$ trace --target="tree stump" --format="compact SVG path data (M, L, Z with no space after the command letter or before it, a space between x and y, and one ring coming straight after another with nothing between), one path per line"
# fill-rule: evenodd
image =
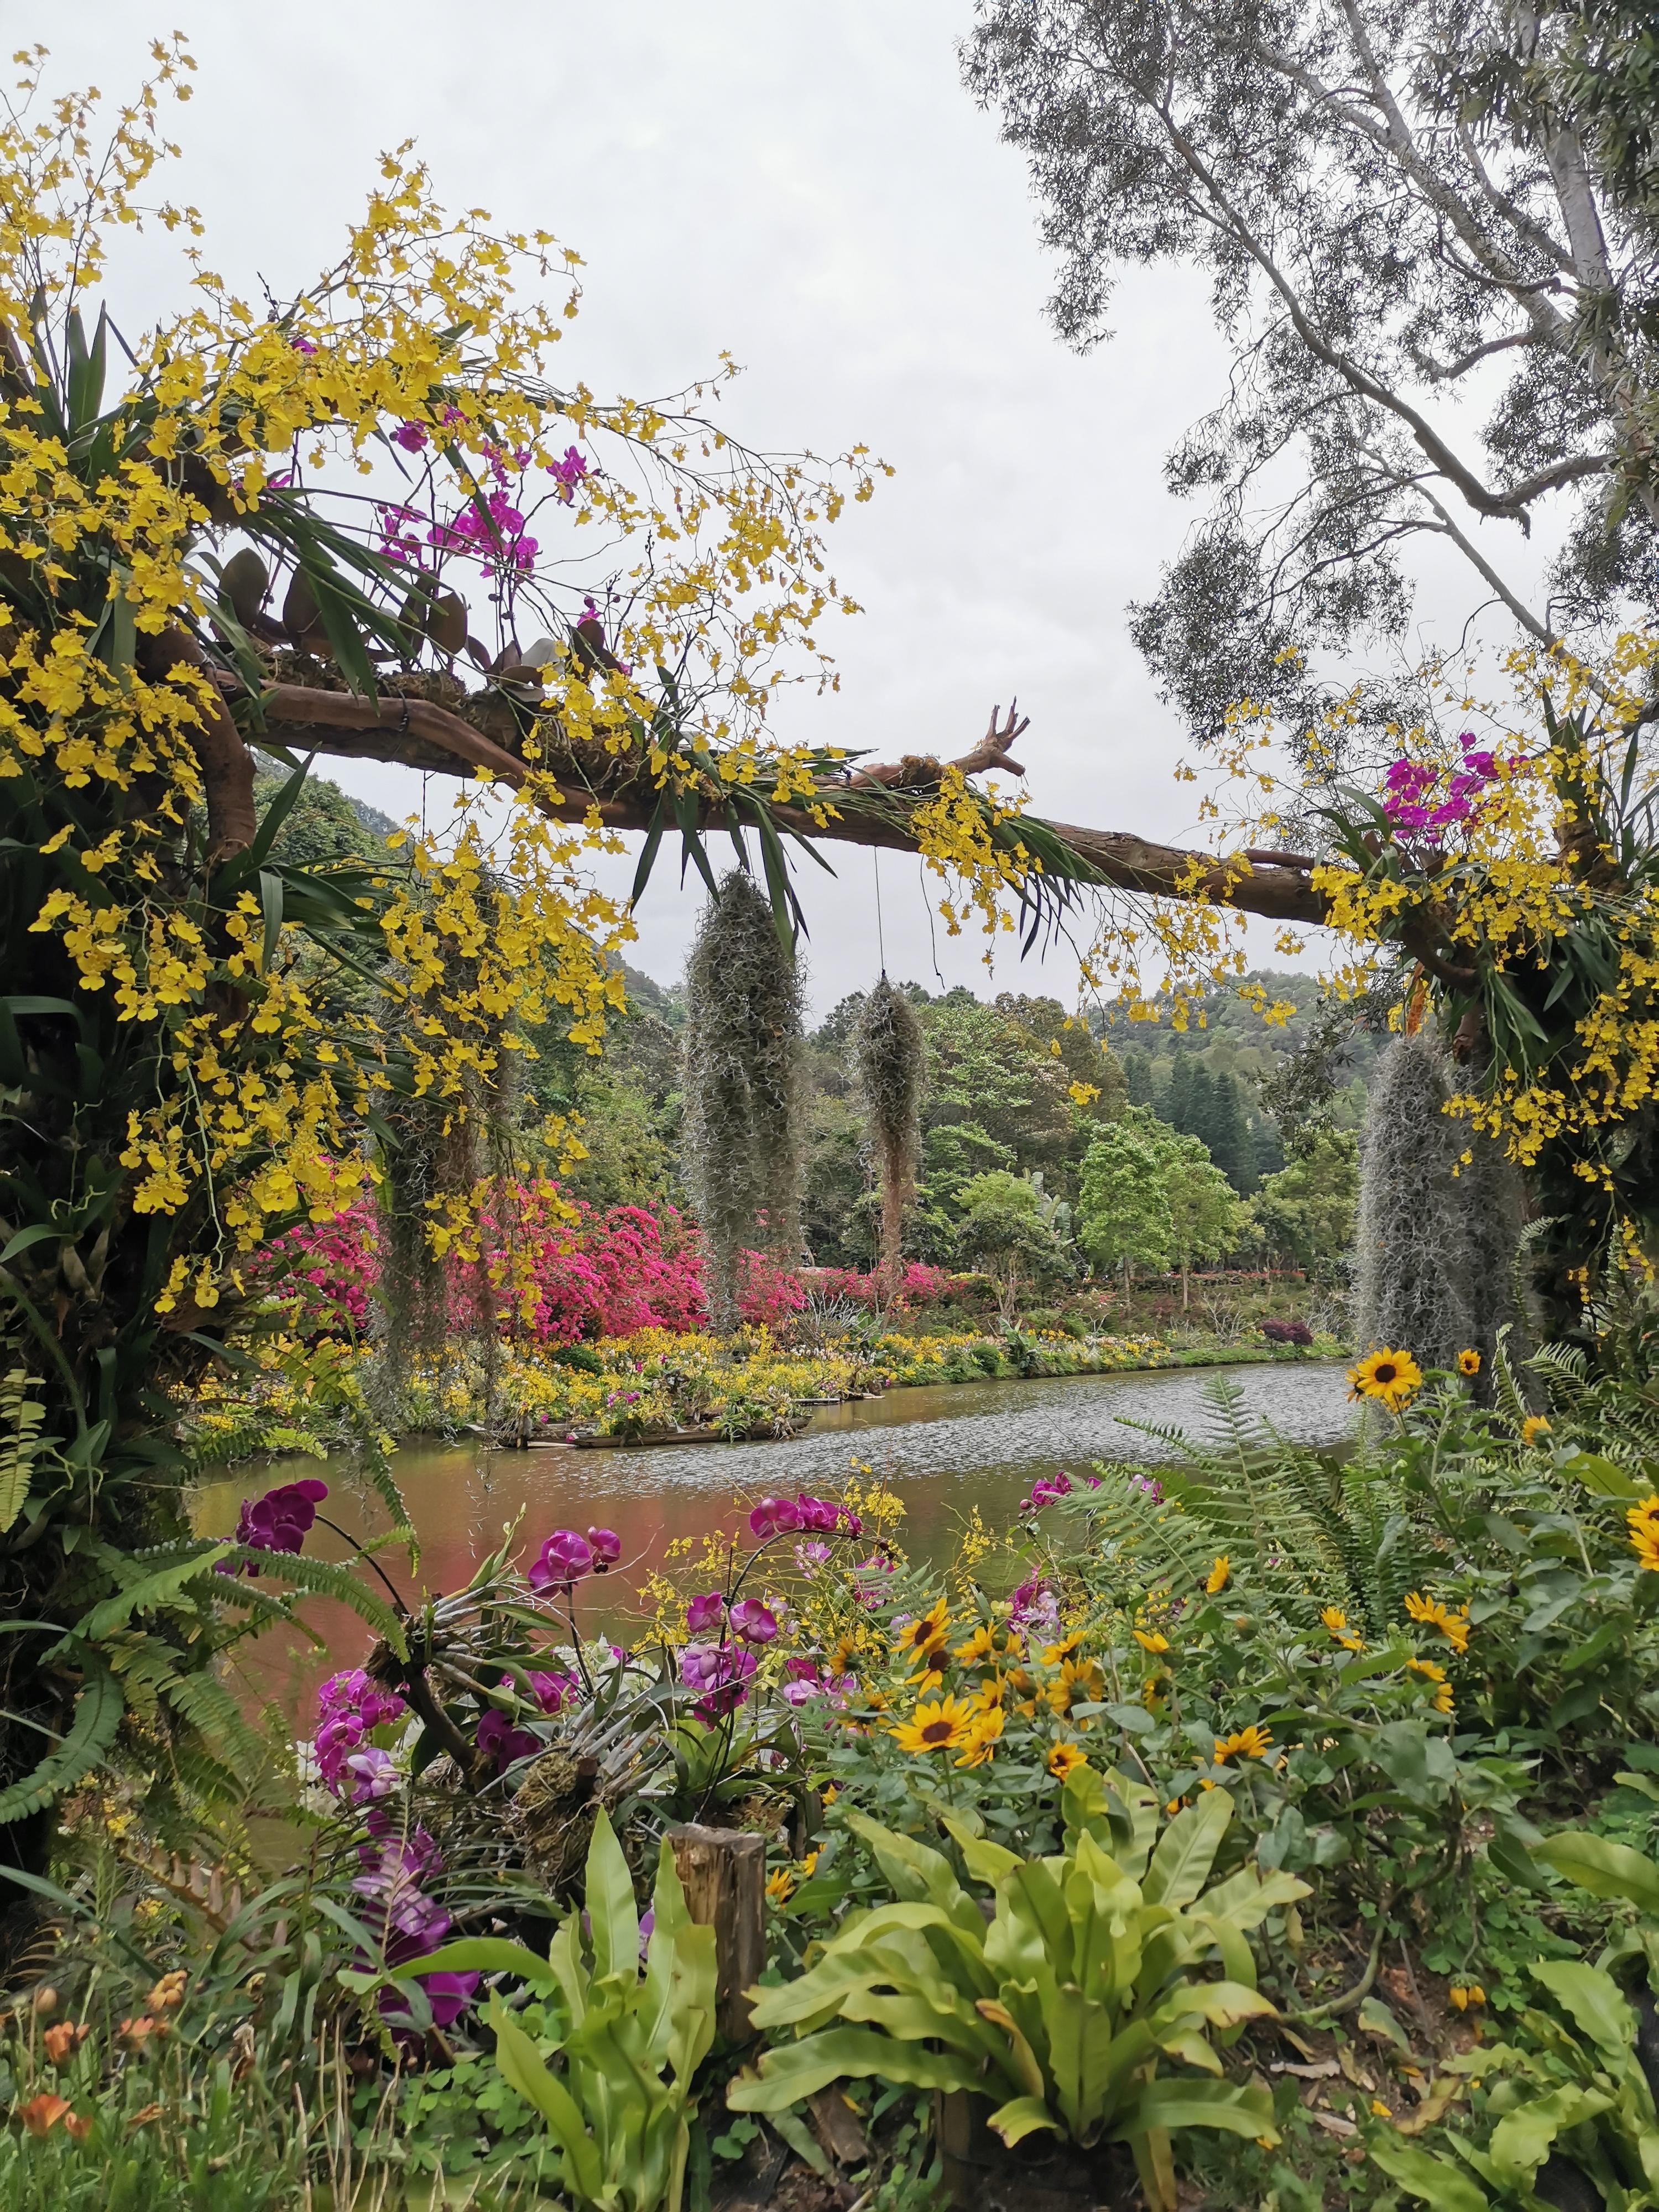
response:
M717 1829L693 1824L670 1829L668 1835L692 1921L715 1929L717 1964L716 2027L728 2043L739 2046L755 2037L745 1992L757 1982L765 1963L764 1920L765 1839L748 1832Z

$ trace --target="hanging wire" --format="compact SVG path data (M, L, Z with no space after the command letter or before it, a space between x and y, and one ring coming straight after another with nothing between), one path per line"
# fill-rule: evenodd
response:
M879 863L879 848L871 847L874 876L876 907L878 921L878 949L881 977L884 979L886 975L884 927Z

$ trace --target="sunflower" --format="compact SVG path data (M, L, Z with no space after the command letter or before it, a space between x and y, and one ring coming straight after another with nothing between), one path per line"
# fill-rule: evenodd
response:
M1659 1571L1659 1495L1651 1495L1627 1510L1626 1517L1631 1543L1642 1569Z
M1376 1398L1398 1413L1422 1384L1421 1370L1409 1351L1384 1349L1365 1355L1348 1374L1351 1398Z
M976 1626L966 1641L954 1649L953 1656L962 1664L971 1664L994 1656L996 1650L996 1631L988 1623L981 1622Z
M1226 1588L1231 1574L1230 1558L1226 1555L1220 1555L1216 1558L1205 1585L1206 1595L1217 1595Z
M1470 1625L1467 1603L1454 1613L1439 1601L1425 1598L1419 1593L1407 1594L1404 1602L1406 1611L1410 1618L1422 1625L1432 1626L1443 1635L1460 1656L1468 1650L1470 1634Z
M1251 1724L1224 1739L1216 1738L1214 1756L1217 1763L1224 1763L1231 1757L1263 1759L1273 1742L1270 1732L1257 1724Z
M1345 1611L1332 1605L1324 1608L1321 1614L1322 1623L1336 1641L1351 1651L1357 1652L1364 1650L1364 1640L1350 1627Z
M933 1704L919 1703L909 1722L900 1723L889 1731L902 1749L915 1753L953 1750L964 1741L975 1715L970 1705L947 1696Z
M1525 1419L1522 1425L1522 1438L1524 1444L1530 1445L1541 1436L1550 1433L1551 1425L1547 1419L1541 1415L1531 1415Z
M1104 1677L1097 1662L1085 1661L1080 1665L1067 1659L1057 1678L1047 1685L1043 1695L1056 1715L1067 1716L1076 1705L1103 1702L1105 1688Z
M941 1597L929 1612L908 1623L895 1638L895 1650L922 1662L921 1672L937 1671L944 1662L948 1635L945 1600Z
M1006 1700L1008 1686L1006 1678L1000 1674L994 1674L981 1683L975 1693L974 1703L981 1711L1000 1711Z
M793 1890L795 1884L793 1875L787 1869L779 1869L769 1876L765 1887L765 1893L768 1899L774 1906L781 1907L788 1899Z
M1048 1770L1063 1782L1078 1767L1086 1764L1086 1754L1077 1745L1067 1742L1058 1742L1051 1748L1047 1759Z
M1481 1364L1481 1356L1478 1350L1466 1347L1458 1353L1456 1362L1457 1370L1463 1376L1472 1378L1479 1375Z
M1000 1710L994 1707L979 1713L970 1723L963 1753L953 1763L959 1768L977 1768L990 1759L1004 1729L1004 1717Z

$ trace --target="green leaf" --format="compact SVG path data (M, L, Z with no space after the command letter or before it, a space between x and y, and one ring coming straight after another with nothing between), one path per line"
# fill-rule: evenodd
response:
M1218 1789L1200 1793L1197 1802L1176 1816L1160 1838L1141 1887L1146 1902L1179 1911L1193 1902L1202 1891L1234 1810L1232 1797L1225 1790Z
M1373 1996L1367 1996L1360 2005L1357 2016L1358 2023L1361 2027L1382 2036L1409 2057L1411 2053L1410 2042L1396 2017L1390 2008Z
M727 2087L726 2101L731 2110L770 2113L786 2109L836 2080L875 2077L891 2084L947 2090L975 2087L979 2078L977 2062L954 2052L931 2052L868 2029L836 2027L764 2054L758 2075L742 2074Z
M602 2197L605 2160L583 2114L562 2081L544 2063L528 2034L513 2020L497 1996L492 2000L486 2016L496 2039L495 2063L504 2079L540 2112L567 2160L576 2193L592 2203Z
M229 1558L237 1547L227 1541L140 1577L92 1609L76 1626L74 1633L91 1643L100 1642L126 1625L133 1613L154 1609L178 1598L191 1583L212 1571L219 1563Z
M1633 2049L1637 2022L1634 2012L1610 1976L1582 1960L1536 1960L1529 1963L1528 1972L1554 1995L1584 2033L1615 2058L1623 2057Z
M1371 2161L1409 2193L1435 2208L1437 2212L1485 2212L1491 2202L1486 2192L1459 2167L1430 2152L1405 2143L1373 2144L1370 2153Z
M596 1816L586 1864L586 1905L589 1917L596 1979L615 1974L638 1978L639 1923L629 1868L603 1805Z
M125 1700L116 1679L100 1664L94 1665L78 1694L72 1724L63 1741L32 1771L0 1793L0 1825L8 1824L42 1810L99 1766L112 1744L125 1710Z
M1203 2081L1173 2076L1146 2084L1124 2108L1110 2140L1121 2142L1153 2129L1205 2128L1221 2130L1276 2143L1280 2138L1275 2122L1271 2094L1254 2085Z
M1011 2100L989 2114L987 2124L1000 2136L1010 2148L1030 2134L1042 2128L1059 2135L1063 2132L1042 2100L1030 2095Z
M1533 1856L1595 1896L1628 1899L1646 1914L1659 1917L1659 1865L1634 1850L1577 1829L1559 1832L1533 1846Z
M350 1607L383 1638L400 1659L409 1656L404 1626L395 1613L345 1565L304 1556L232 1545L229 1550L239 1564L250 1563L262 1574L304 1593L333 1598Z
M1603 1456L1579 1450L1563 1458L1559 1463L1560 1472L1576 1478L1591 1494L1633 1502L1647 1493L1622 1469Z
M523 1946L503 1938L474 1937L459 1940L423 1957L398 1965L398 1975L407 1977L441 1972L477 1972L483 1973L513 1973L538 1987L554 1984L556 1978L548 1960Z
M1598 2093L1587 2091L1574 2084L1565 2084L1531 2103L1507 2112L1496 2127L1488 2147L1493 2168L1508 2179L1530 2184L1537 2167L1548 2154L1559 2135L1609 2108L1613 2100Z
M46 1408L29 1394L33 1380L27 1370L21 1367L9 1370L0 1381L0 1534L15 1524L27 1498L35 1459L46 1444L39 1433Z

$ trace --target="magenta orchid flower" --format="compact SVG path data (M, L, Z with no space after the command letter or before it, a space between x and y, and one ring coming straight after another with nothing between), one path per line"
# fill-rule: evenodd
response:
M604 1573L619 1560L622 1548L619 1536L613 1530L590 1527L586 1534L592 1553L594 1573Z
M729 1609L729 1620L733 1630L746 1643L758 1644L769 1644L778 1634L778 1622L773 1611L760 1600L750 1598L740 1601Z
M779 1534L796 1530L802 1526L799 1507L794 1502L782 1498L768 1498L762 1500L749 1516L750 1529L757 1538L765 1540Z
M593 1551L588 1540L573 1529L556 1530L546 1540L538 1556L529 1570L528 1579L532 1588L538 1591L550 1587L568 1588L593 1570Z
M720 1592L710 1591L691 1598L687 1606L687 1626L689 1632L694 1636L701 1636L718 1628L724 1611L725 1601Z

